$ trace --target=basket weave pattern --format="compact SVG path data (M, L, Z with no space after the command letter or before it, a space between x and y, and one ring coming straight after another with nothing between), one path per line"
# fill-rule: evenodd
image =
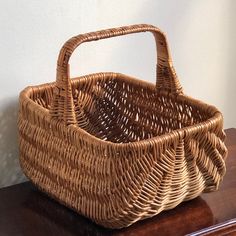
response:
M64 44L59 55L57 69L57 79L56 83L28 87L20 93L20 108L18 121L20 158L21 167L30 180L42 190L60 202L101 225L111 228L119 228L126 227L135 222L155 215L164 210L173 208L183 201L189 200L198 196L204 191L212 191L217 189L225 173L225 165L224 161L227 151L224 144L223 119L221 113L214 107L184 95L182 88L175 74L165 36L158 28L148 25L134 25L75 36ZM157 80L155 85L118 73L98 73L84 76L70 80L68 62L72 53L81 43L105 38L147 31L153 32L157 47Z

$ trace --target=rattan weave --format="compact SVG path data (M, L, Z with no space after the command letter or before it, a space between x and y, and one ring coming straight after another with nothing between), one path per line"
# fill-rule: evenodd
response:
M21 92L19 102L20 106L18 119L19 135L20 163L24 172L35 185L55 199L101 225L111 228L119 228L126 227L139 220L156 215L162 211L173 208L180 203L197 197L204 191L212 191L217 189L225 173L225 165L224 161L227 151L224 143L223 120L222 115L215 107L194 99L185 95L174 71L165 35L156 27L149 25L135 25L79 35L68 40L61 49L58 59L56 83L52 83L28 87ZM88 75L70 80L68 61L73 51L82 43L116 36L149 31L154 35L157 51L157 77L156 86L150 83L132 78L124 74L107 72Z

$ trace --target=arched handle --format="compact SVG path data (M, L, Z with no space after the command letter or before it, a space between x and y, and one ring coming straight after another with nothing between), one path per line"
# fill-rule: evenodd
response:
M178 80L173 67L171 58L166 38L163 32L156 27L151 25L141 24L138 25L134 25L117 28L108 29L79 35L71 38L65 43L60 51L57 64L57 71L56 86L54 91L54 95L52 105L50 111L52 117L64 120L66 125L75 124L77 123L74 109L74 105L71 84L69 70L69 66L68 62L74 50L82 43L87 42L119 36L135 33L150 31L154 36L156 44L157 56L157 62L156 85L157 89L162 89L166 90L171 93L175 93L177 94L182 93L182 88Z

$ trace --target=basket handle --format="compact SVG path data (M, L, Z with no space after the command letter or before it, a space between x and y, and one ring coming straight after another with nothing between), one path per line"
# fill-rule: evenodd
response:
M182 88L179 82L173 67L171 58L166 38L163 32L159 29L151 25L143 24L138 25L134 25L117 28L108 29L79 35L71 38L65 43L60 51L58 58L57 65L57 70L56 85L54 91L54 95L52 105L50 111L51 117L64 120L66 125L75 124L77 123L75 114L71 83L69 71L69 66L68 62L73 52L79 45L83 43L97 40L102 39L135 33L150 31L154 36L156 44L157 56L157 62L156 85L157 89L163 89L169 92L178 94L182 93Z

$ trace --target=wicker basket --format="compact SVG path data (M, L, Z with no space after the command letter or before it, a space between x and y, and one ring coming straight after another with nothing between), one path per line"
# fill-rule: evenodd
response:
M154 216L164 210L173 208L182 202L195 198L203 192L216 190L225 173L225 159L227 151L224 142L223 121L222 114L214 107L184 95L180 84L174 71L165 36L158 28L150 25L135 25L79 35L66 42L62 48L58 58L56 83L28 87L20 93L20 107L18 123L19 133L20 163L24 172L32 182L48 195L101 225L110 228L119 228L126 227L139 220ZM156 86L150 83L138 80L119 73L98 73L84 76L70 80L68 62L72 53L81 43L123 35L149 31L154 35L157 49L157 77Z

